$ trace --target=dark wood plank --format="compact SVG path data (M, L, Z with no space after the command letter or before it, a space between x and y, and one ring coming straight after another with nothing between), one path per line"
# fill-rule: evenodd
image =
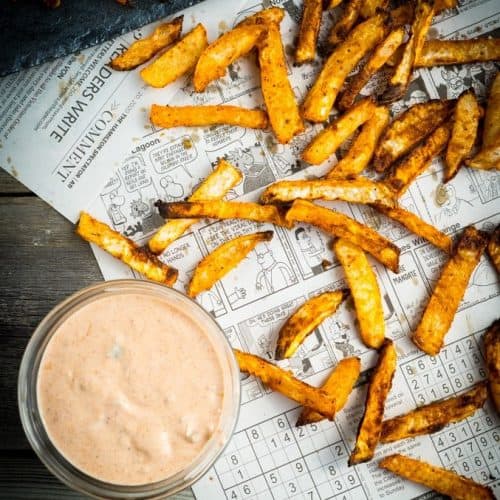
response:
M0 194L23 195L32 194L30 190L9 174L4 170L0 168Z

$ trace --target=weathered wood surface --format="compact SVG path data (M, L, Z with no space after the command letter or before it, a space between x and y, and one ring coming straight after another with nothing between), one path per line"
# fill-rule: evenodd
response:
M0 169L0 402L0 498L17 499L63 499L82 498L57 480L46 470L29 446L20 423L17 406L17 374L23 351L35 327L50 309L64 298L81 288L102 280L101 274L89 246L73 233L72 225L54 210L10 176ZM187 490L173 498L177 500L193 499L191 491Z

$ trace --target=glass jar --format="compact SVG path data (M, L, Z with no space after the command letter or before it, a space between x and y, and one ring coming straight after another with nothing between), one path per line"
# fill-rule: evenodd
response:
M232 434L237 420L240 400L240 383L239 370L230 345L221 329L212 317L195 302L183 294L168 287L157 283L134 280L118 280L100 283L81 290L68 298L51 310L37 327L27 346L21 363L18 382L18 401L22 425L32 447L46 467L60 480L70 487L87 495L98 498L117 499L154 499L169 496L189 486L198 479L212 466L227 444ZM107 483L87 475L72 465L52 443L44 427L37 400L37 380L40 364L45 350L53 335L61 324L77 310L95 300L117 294L128 294L126 293L146 295L162 298L181 309L204 326L205 333L209 336L219 357L223 374L224 397L219 426L193 463L174 475L163 480L149 484L129 486Z

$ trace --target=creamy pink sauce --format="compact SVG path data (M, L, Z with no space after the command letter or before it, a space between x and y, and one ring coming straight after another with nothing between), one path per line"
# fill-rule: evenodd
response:
M176 306L165 299L135 294L123 294L100 298L77 311L60 325L47 346L41 362L37 384L37 391L40 413L49 437L57 449L77 468L89 475L106 482L125 485L144 484L165 479L193 462L218 426L223 402L223 371L217 353L203 327Z

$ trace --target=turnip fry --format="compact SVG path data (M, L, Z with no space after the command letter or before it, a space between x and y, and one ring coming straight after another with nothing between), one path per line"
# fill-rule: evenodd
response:
M349 459L349 466L354 465L368 461L373 458L374 453L380 437L384 412L385 402L392 385L392 380L396 369L397 361L397 356L395 347L392 340L386 338L379 352L379 358L371 377L366 398L365 411L359 426L355 447Z
M341 200L354 203L378 203L382 205L391 207L395 206L394 192L382 183L372 181L366 178L360 177L352 179L332 179L279 181L267 187L261 196L262 203L283 203L293 201L299 198L312 200L316 199L333 200Z
M235 356L241 371L257 377L266 385L270 388L295 401L303 406L310 408L331 420L332 420L335 414L335 400L326 391L311 386L294 377L291 372L282 369L255 355L234 349Z
M200 92L204 91L211 82L225 75L227 67L239 58L249 53L256 45L259 39L266 29L266 25L262 24L249 24L237 27L225 33L207 47L202 53L196 65L193 77L193 84L195 91Z
M366 19L376 14L378 10L383 9L387 9L389 2L388 0L363 0L360 10L360 13L363 18Z
M383 422L380 443L387 443L421 435L434 433L440 431L448 424L458 422L474 414L476 410L483 406L487 398L488 394L486 382L481 382L460 395L434 402Z
M437 228L421 219L416 215L400 207L390 208L377 205L372 206L378 211L407 228L408 230L417 235L422 237L438 248L449 254L452 252L453 241L449 236L441 232Z
M485 352L486 364L488 372L488 380L490 392L498 414L500 414L500 319L496 319L489 327L484 337Z
M187 34L178 42L170 48L166 50L163 54L149 65L142 69L140 74L143 80L148 84L154 87L161 88L174 81L192 70L195 66L201 54L207 45L207 36L205 28L202 24L198 24L194 29Z
M495 497L491 488L479 484L465 477L440 467L434 466L422 461L398 454L394 454L383 458L379 464L379 467L383 468L406 479L419 483L440 493L451 497L456 500L494 500Z
M225 124L255 129L265 129L268 125L268 118L265 111L258 109L250 109L227 105L185 106L173 106L152 104L150 115L151 122L155 125L163 128L203 126L209 126Z
M349 290L345 289L343 290L325 292L310 299L299 307L288 319L279 332L276 349L275 358L279 360L291 357L311 332L323 322L325 318L335 313L339 306L349 295Z
M300 116L298 107L293 90L288 79L284 51L278 24L269 24L267 32L263 36L259 43L259 58L261 81L261 87L270 122L279 143L287 143L297 134L304 130L304 125Z
M360 71L348 82L346 90L344 90L338 103L339 110L348 110L354 103L356 98L371 78L389 59L403 42L405 34L405 30L402 26L391 31L387 37L378 45Z
M171 286L175 283L178 275L177 270L161 262L156 256L152 254L145 248L138 247L133 241L114 230L104 223L97 220L89 214L85 212L81 212L79 220L76 227L76 233L85 240L95 244L149 279L155 281Z
M322 0L304 0L303 9L299 33L295 54L295 62L299 64L314 60L316 53L316 49L322 14Z
M468 63L481 62L496 61L500 60L500 38L476 38L478 39L456 40L428 40L425 42L420 55L415 61L415 67L431 67L441 65L452 65Z
M408 152L423 139L427 136L446 120L453 109L454 101L446 101L433 100L422 103L418 103L411 107L392 122L383 135L375 151L373 161L376 172L383 172L399 158Z
M348 111L336 119L314 137L304 150L302 154L302 159L310 164L319 165L328 159L340 146L343 142L355 132L357 128L371 118L374 113L376 106L370 98L365 98L357 103Z
M468 167L484 170L500 170L500 144L487 147L483 147L474 157L470 159L465 162Z
M199 263L195 269L187 290L188 296L193 297L204 291L208 290L241 262L259 243L270 241L273 237L273 231L259 232L253 233L237 237L224 243L218 247L209 254Z
M149 60L160 51L178 39L182 30L183 16L179 16L171 21L162 24L157 27L150 36L144 38L136 41L129 46L127 50L110 61L110 65L113 69L121 71L133 69Z
M214 170L197 188L192 194L188 201L195 201L217 199L225 195L228 191L242 180L242 176L241 172L225 160L220 160L217 166ZM174 241L178 238L191 226L198 221L195 219L178 219L167 222L159 229L148 242L148 247L153 253L158 254L162 252Z
M385 180L386 184L396 191L398 197L404 194L416 177L426 170L434 158L440 154L445 148L450 136L451 130L451 124L447 123L440 126L429 136L425 139L423 143L416 148L397 166L392 174Z
M415 16L412 24L410 37L405 46L401 60L395 69L389 83L388 87L380 99L382 103L390 103L402 97L405 93L409 85L414 64L414 61L420 57L427 33L434 15L433 3L425 0L419 0L415 12Z
M360 173L367 167L371 160L380 137L390 122L390 113L386 106L377 106L371 118L362 125L360 133L357 135L348 151L342 159L330 170L326 176L327 179L339 178L343 178L356 175Z
M237 25L237 27L242 26L253 24L275 24L279 25L284 17L285 12L283 8L277 7L272 7L270 8L264 9L246 18Z
M343 238L360 247L397 274L399 266L399 248L374 230L343 214L314 204L305 200L295 200L285 216L290 222L295 221L311 224L319 228L328 234L337 237Z
M360 359L356 357L343 358L332 371L328 378L321 388L335 399L335 412L338 413L345 405L349 396L351 393L360 373ZM321 421L325 417L310 408L303 408L296 423L297 427Z
M340 238L333 243L334 252L342 266L353 297L361 338L364 344L368 347L377 349L381 347L385 337L385 329L384 314L380 292L376 276L363 250L345 239Z
M343 0L326 0L324 3L324 9L333 9L342 3Z
M500 274L500 225L498 225L491 235L488 245L487 249L490 257L498 273Z
M327 120L339 92L346 78L360 60L382 40L386 31L386 16L382 14L377 14L354 28L343 43L339 45L329 57L312 87L309 91L302 106L302 114L303 118L313 122L321 122Z
M284 216L284 208L271 205L262 205L250 202L225 201L219 200L212 200L208 201L180 202L168 202L158 201L155 205L158 207L160 215L166 219L191 218L237 219L244 219L259 222L266 222L286 227L290 227Z
M443 346L444 338L450 327L459 305L464 295L471 275L479 261L488 241L486 233L476 230L472 225L464 230L452 256L445 265L437 282L420 322L412 338L413 342L423 351L432 356L437 355Z
M364 1L365 0L348 0L344 9L340 17L332 28L328 38L328 44L332 46L332 47L344 41L347 36L357 21L360 14L360 9Z
M453 126L445 157L446 171L444 177L445 182L450 181L457 173L464 160L470 153L475 142L481 114L481 110L477 100L473 89L469 89L460 95L455 108Z

